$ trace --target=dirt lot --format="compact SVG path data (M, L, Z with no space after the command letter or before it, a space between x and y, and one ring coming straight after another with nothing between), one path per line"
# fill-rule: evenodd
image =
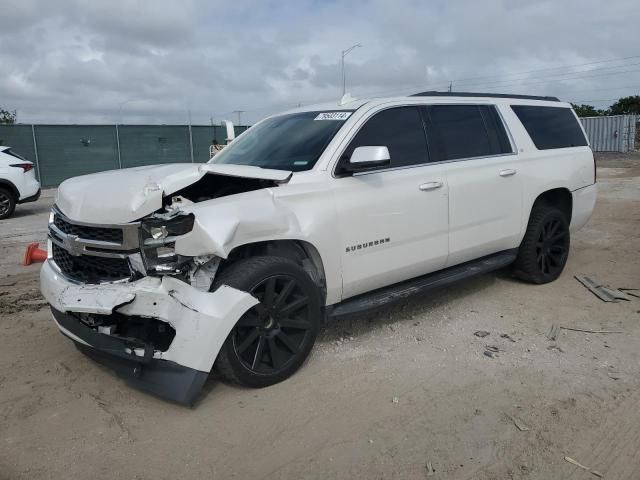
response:
M194 410L173 405L132 389L81 354L55 328L38 292L38 266L24 268L17 265L26 242L45 239L50 195L34 204L21 207L16 218L0 223L0 479L92 478L97 479L253 478L518 479L593 479L597 477L563 460L566 455L612 479L639 479L640 471L640 301L603 303L572 278L583 272L615 287L640 287L640 155L600 157L598 176L601 193L593 220L574 237L568 267L557 282L543 286L530 286L511 279L507 271L488 275L370 316L329 324L309 360L294 378L264 390L249 390L225 385L212 378ZM563 330L555 343L545 338L553 322L569 327L623 331L615 334L593 334ZM483 355L488 345L501 350L494 359ZM478 329L491 332L484 339L473 335Z

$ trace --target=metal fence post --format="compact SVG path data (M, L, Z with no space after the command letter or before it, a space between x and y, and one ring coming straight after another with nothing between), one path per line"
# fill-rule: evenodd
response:
M192 128L191 123L189 123L188 127L189 135L190 153L191 163L194 163L194 152L193 147Z
M123 169L122 168L121 154L120 147L119 130L117 122L115 125L116 134L117 152L118 163L119 169Z
M42 183L41 171L40 170L38 151L37 143L35 133L35 128L33 123L31 126L32 134L33 146L37 173L38 179L39 182Z

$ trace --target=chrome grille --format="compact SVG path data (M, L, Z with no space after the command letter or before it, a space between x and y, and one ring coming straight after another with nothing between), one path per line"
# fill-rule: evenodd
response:
M80 282L93 284L126 279L132 276L128 259L91 256L90 255L72 256L60 246L52 244L52 257L54 262L65 276Z
M60 271L64 275L71 279L84 283L100 283L124 280L132 278L132 271L130 267L129 256L133 254L139 253L139 223L104 225L92 224L71 220L54 207L52 213L49 224L49 236L52 246L52 262Z
M118 243L122 243L123 239L123 233L122 229L116 228L92 227L81 225L77 225L70 222L60 215L54 215L54 224L59 230L68 235L74 235L83 239L103 241Z

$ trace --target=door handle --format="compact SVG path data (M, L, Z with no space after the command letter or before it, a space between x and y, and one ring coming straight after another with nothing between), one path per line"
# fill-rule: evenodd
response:
M443 183L439 181L433 181L435 182L430 182L422 184L419 186L419 190L422 191L429 191L437 189L442 187Z
M499 174L502 177L507 177L515 175L518 172L514 169L507 169L500 171Z

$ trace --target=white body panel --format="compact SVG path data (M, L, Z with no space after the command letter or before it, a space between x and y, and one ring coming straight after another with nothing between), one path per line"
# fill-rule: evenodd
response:
M343 297L348 297L414 277L444 267L448 252L448 188L443 166L423 166L416 168L406 168L363 174L332 180L330 184L336 216L334 227L340 240L342 264ZM431 190L420 190L420 186L432 182L442 185Z
M259 302L247 293L225 286L212 293L201 292L180 281L167 277L162 279L147 277L133 283L104 285L80 285L70 282L57 272L47 260L40 271L42 294L52 307L61 312L75 312L105 314L116 312L126 315L136 315L156 318L170 324L176 331L176 336L166 352L155 351L154 358L171 361L189 368L204 372L209 372L224 341L237 321L249 308ZM69 333L62 331L75 340Z
M164 197L196 182L209 172L234 177L247 177L271 180L286 181L292 173L247 166L178 163L162 165L146 166L102 172L68 179L59 186L56 197L56 204L68 218L79 221L98 224L103 223L107 224L132 222L161 208ZM115 190L118 194L118 200L112 198ZM105 202L106 198L114 201Z
M591 217L597 200L598 188L597 184L593 184L572 192L573 204L572 217L570 225L571 232L577 231L585 225Z
M21 164L25 163L32 164L32 162L20 159L3 152L10 148L0 146L0 187L5 181L16 189L18 193L17 202L35 196L40 189L40 185L36 178L35 169L32 169L26 172L21 168L11 167L12 164Z
M449 163L447 173L450 191L449 212L449 258L447 265L451 266L503 250L513 248L518 244L521 231L522 201L522 177L518 173L518 155L502 155L490 158L472 159Z

